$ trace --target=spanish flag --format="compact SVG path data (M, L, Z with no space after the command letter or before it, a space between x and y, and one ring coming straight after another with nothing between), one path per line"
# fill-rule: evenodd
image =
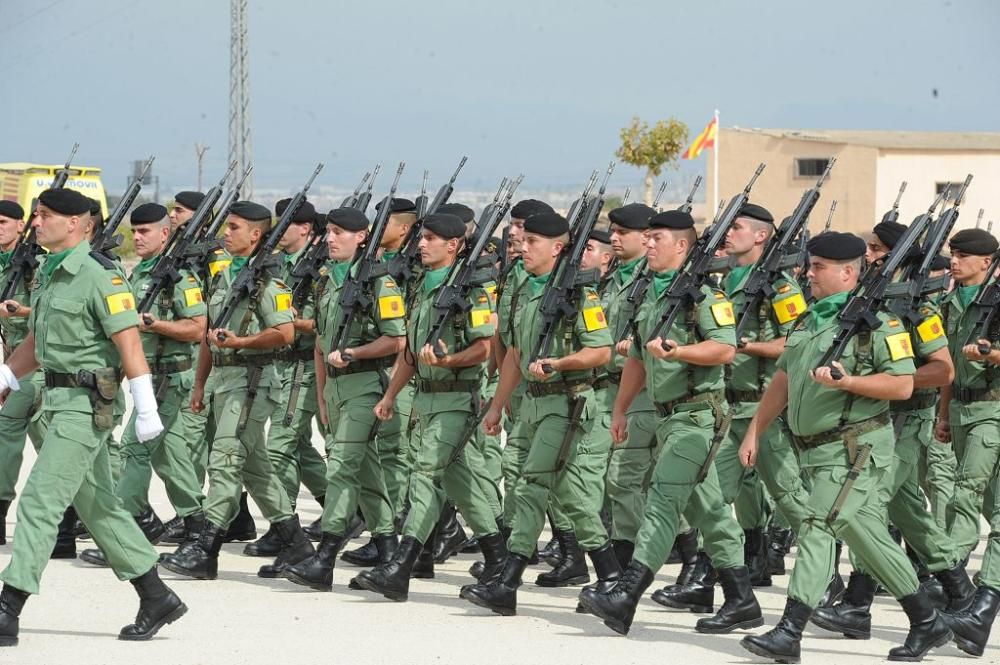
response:
M696 138L693 142L682 155L682 159L688 160L697 158L705 148L709 148L714 147L717 134L718 124L718 118L716 115L706 127Z

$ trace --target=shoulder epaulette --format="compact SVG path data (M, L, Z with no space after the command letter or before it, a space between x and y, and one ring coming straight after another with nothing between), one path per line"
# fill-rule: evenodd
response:
M92 251L88 254L103 267L107 270L113 270L117 271L119 269L119 265L114 261L100 252Z

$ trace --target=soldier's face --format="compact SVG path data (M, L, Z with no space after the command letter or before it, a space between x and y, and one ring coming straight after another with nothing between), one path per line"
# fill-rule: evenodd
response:
M327 229L326 240L330 259L339 262L346 261L352 259L356 252L358 246L364 238L367 232L365 231L351 231L338 226L334 224L328 224Z
M235 256L248 256L263 234L262 230L255 225L250 224L247 220L234 215L229 215L223 235L223 240L225 248L229 253Z
M51 251L61 251L75 245L75 241L82 238L83 233L89 224L90 217L89 213L79 216L69 216L60 214L39 203L31 223L36 230L37 242Z
M593 240L589 240L581 258L581 268L584 270L597 269L601 270L605 269L610 262L610 257L607 251L605 250L605 246Z
M137 254L143 259L147 259L157 255L162 249L170 233L170 224L163 224L156 223L152 224L143 224L133 227L133 240Z
M646 244L646 257L649 266L655 273L678 268L683 261L686 244L682 239L676 237L666 229L654 229L649 232Z
M402 221L398 215L390 215L389 219L386 226L382 240L382 247L394 246L403 240L411 225Z
M450 258L457 252L458 239L446 239L428 230L423 230L418 245L422 263L429 268L434 269L442 267L447 264Z
M758 242L763 243L766 239L766 231L755 229L753 223L748 218L738 218L733 224L727 233L724 245L725 250L725 254L737 256L750 252Z
M873 263L888 254L890 250L874 233L868 235L866 243L866 259L869 264Z
M812 256L810 260L810 266L807 274L814 298L820 299L848 290L853 287L857 280L856 264L852 262L847 263L831 261L822 257Z
M308 238L311 229L311 225L307 223L292 223L284 233L278 244L281 250L293 252L299 250L304 245Z
M952 249L951 260L951 273L956 282L968 286L982 283L985 279L991 262L991 257L968 254Z
M524 238L524 220L515 218L512 218L510 222L510 230L508 240L508 251L509 255L520 255Z
M555 259L562 250L564 243L560 240L525 232L522 247L522 257L524 261L524 266L527 271L535 275L541 275L550 271Z
M194 213L195 212L180 204L175 202L174 207L170 210L169 215L172 229L175 229L190 220Z
M611 235L611 246L614 253L618 258L627 261L633 260L641 255L645 248L646 239L648 232L643 230L629 229L616 224L612 223L610 227Z
M23 227L23 222L22 220L0 215L0 247L6 247L14 243Z

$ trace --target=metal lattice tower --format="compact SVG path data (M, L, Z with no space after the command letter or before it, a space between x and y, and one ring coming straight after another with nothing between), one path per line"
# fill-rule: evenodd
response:
M230 94L229 131L229 162L236 161L238 165L233 177L238 178L252 162L253 158L251 135L248 51L247 0L231 0ZM241 199L250 199L253 194L253 177L251 173L241 189Z

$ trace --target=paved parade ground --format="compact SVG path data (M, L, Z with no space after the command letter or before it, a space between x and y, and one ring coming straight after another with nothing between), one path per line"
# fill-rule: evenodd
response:
M346 584L360 569L338 561L332 593L311 592L286 581L257 578L256 569L268 560L242 556L243 543L225 544L220 560L218 581L183 580L161 568L162 578L176 590L190 609L187 615L146 643L119 642L117 632L133 618L139 602L130 584L119 582L108 569L95 568L78 560L53 560L44 573L41 595L29 598L21 618L20 645L0 652L0 662L27 665L134 663L143 665L314 664L360 665L425 663L434 665L607 664L641 663L651 665L762 662L738 645L743 633L720 636L696 634L693 627L700 615L664 609L645 596L628 637L619 637L593 616L573 613L579 588L543 589L533 585L535 575L550 569L544 564L528 569L518 600L518 616L503 619L458 598L459 586L472 581L466 572L476 555L460 555L437 567L435 580L412 580L409 603L394 603L364 591L349 591ZM810 625L802 644L804 663L871 663L873 655L880 660L906 636L906 617L893 599L879 596L874 607L873 640L846 640ZM775 577L775 587L756 590L769 628L776 623L784 607L787 576ZM924 662L973 662L952 644L931 653ZM152 501L163 520L173 516L160 482L154 479ZM1000 663L1000 639L995 632L980 663ZM303 493L300 514L305 524L319 516L318 507ZM674 581L679 565L664 566L650 590ZM29 445L22 471L22 485L34 457ZM970 562L970 573L981 568L981 546ZM0 565L7 565L10 544L0 547ZM252 506L261 535L267 525ZM841 565L845 580L849 571L846 552ZM78 541L78 550L92 546L92 541ZM7 529L15 526L13 509ZM348 547L364 544L360 538Z

